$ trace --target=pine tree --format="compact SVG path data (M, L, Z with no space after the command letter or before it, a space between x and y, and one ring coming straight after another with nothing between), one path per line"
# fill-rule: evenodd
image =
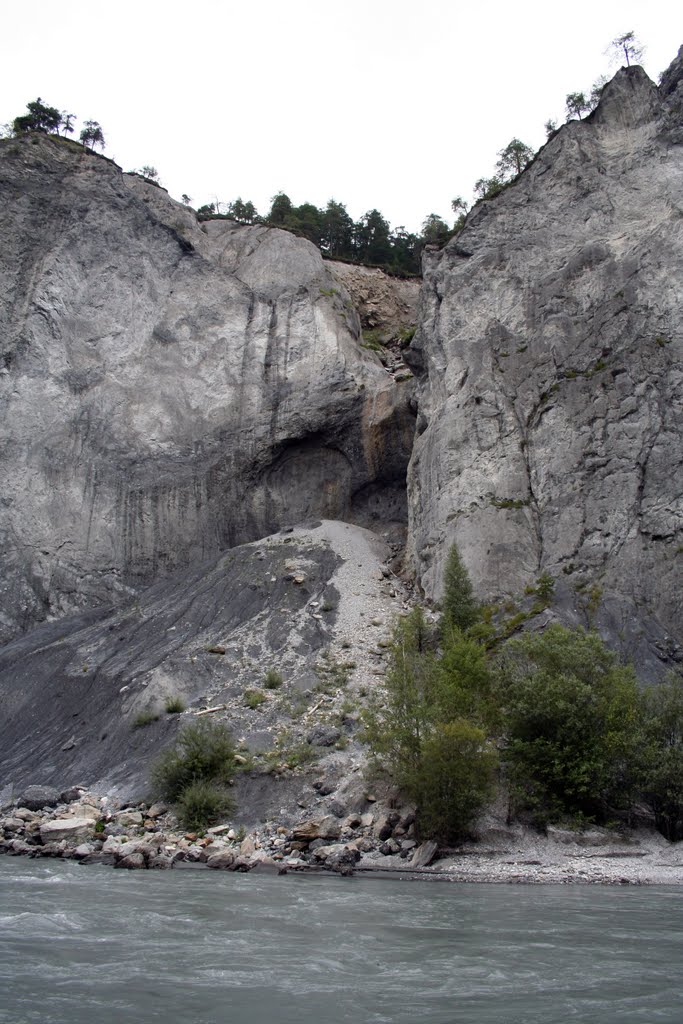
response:
M461 559L456 546L452 545L449 552L444 573L444 594L442 604L443 611L442 620L442 630L456 628L466 630L479 619L479 609L474 597L472 585L469 575Z

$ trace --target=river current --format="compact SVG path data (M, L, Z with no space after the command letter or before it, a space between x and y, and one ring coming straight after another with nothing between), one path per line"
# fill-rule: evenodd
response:
M643 887L465 885L358 878L239 875L209 871L127 872L63 862L0 857L0 1023L5 1024L114 1024L164 1021L168 1024L381 1024L541 1024L682 1021L683 1015L683 889Z

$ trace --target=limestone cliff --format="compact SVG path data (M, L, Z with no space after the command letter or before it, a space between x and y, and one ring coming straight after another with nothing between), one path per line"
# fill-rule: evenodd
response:
M411 363L420 375L418 433L409 473L410 535L419 581L428 596L439 595L444 559L451 543L457 543L482 599L519 593L545 572L555 577L560 614L568 621L591 621L644 666L655 669L660 658L681 657L683 534L683 288L683 153L682 52L657 89L640 67L621 70L605 89L599 106L587 120L569 122L551 138L525 172L496 199L476 205L462 230L442 252L427 254L420 326L412 346Z
M39 620L113 599L161 575L315 514L384 526L405 520L405 473L415 421L408 405L410 383L396 383L374 353L361 348L359 317L346 291L311 244L284 231L217 220L202 223L158 187L64 140L34 136L0 142L0 443L2 575L0 585L0 641Z
M593 115L559 130L520 177L494 200L477 205L445 251L426 253L417 332L406 353L416 285L398 285L367 269L325 263L314 246L283 231L216 220L202 224L160 188L64 140L35 136L0 143L0 641L9 640L0 655L2 782L83 782L133 789L142 783L149 757L170 739L177 724L163 713L166 697L182 696L192 716L214 704L254 753L289 739L309 745L309 729L337 730L339 743L321 759L336 778L360 770L363 751L343 697L345 684L361 699L383 673L390 622L409 599L393 572L392 551L360 527L371 527L396 545L409 513L408 550L424 594L438 598L446 553L457 542L481 598L509 600L549 573L556 595L545 615L593 625L636 661L645 679L681 659L683 532L683 53L656 88L638 67L618 72ZM244 687L260 688L268 667L283 668L283 686L252 709ZM287 795L293 807L313 798L302 779ZM266 805L279 798L263 775L253 776ZM161 717L143 730L135 727L138 713L151 710ZM418 388L400 360L405 356L419 379ZM246 798L253 814L261 796Z

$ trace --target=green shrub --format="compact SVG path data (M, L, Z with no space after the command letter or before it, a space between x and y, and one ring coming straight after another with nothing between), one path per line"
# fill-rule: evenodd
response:
M273 690L279 688L283 683L283 676L275 669L271 668L265 673L264 682L265 689Z
M246 706L253 710L254 710L261 706L267 699L264 693L257 689L249 689L244 692L244 699Z
M422 743L422 766L416 779L415 794L418 805L416 825L419 834L435 838L444 843L456 841L466 835L472 820L493 795L497 757L494 749L487 747L485 733L471 723L462 719L437 725Z
M536 582L535 592L543 602L548 603L552 600L554 594L555 582L554 578L548 573L543 573Z
M228 782L234 769L235 750L232 738L227 728L220 723L204 720L184 727L178 736L175 746L163 752L152 769L151 780L155 796L173 802L177 801L185 789L197 782L210 781L220 785Z
M362 338L361 347L372 351L379 352L383 352L385 347L382 341L382 333L381 329L377 328L375 329L362 331Z
M234 811L234 802L225 787L206 781L198 781L186 787L180 795L176 803L176 812L179 819L184 828L194 831L201 830L213 824L222 817Z
M157 712L148 709L141 712L133 719L132 728L136 729L145 727L158 720L160 716Z
M165 706L166 712L170 714L177 714L182 713L185 709L185 702L178 696L171 696L166 699Z

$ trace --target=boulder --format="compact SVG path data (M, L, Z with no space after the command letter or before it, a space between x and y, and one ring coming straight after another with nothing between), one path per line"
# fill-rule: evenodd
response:
M330 800L327 804L327 809L330 814L337 818L344 818L346 814L346 806L338 800Z
M208 867L214 869L220 869L224 870L231 869L236 859L235 851L231 849L224 849L210 854L206 861Z
M142 853L136 852L117 859L114 865L115 868L119 868L132 870L137 869L141 869L146 867L145 859Z
M322 796L330 795L336 788L336 783L327 779L320 779L313 782L313 788Z
M161 852L151 856L148 860L148 869L160 869L164 870L173 867L173 859L170 854Z
M31 822L40 820L40 816L35 812L23 807L19 807L14 810L12 817L20 819L26 822Z
M70 804L67 813L74 817L93 817L97 819L101 816L101 807L94 797L92 800L82 799Z
M6 834L13 834L24 830L26 822L17 816L13 816L2 819L2 826Z
M375 833L381 841L388 839L393 833L394 828L400 820L400 815L395 812L390 812L379 818L375 824Z
M80 843L73 851L73 857L78 860L82 860L92 855L95 851L94 845L90 843Z
M416 868L428 867L436 857L438 850L438 846L436 842L432 841L426 841L416 848L410 861L411 867Z
M361 858L361 854L355 845L335 844L319 847L314 854L316 860L324 863L326 867L336 870L340 868L344 865L355 865Z
M153 804L146 812L148 819L155 819L166 813L169 809L167 805L160 802L158 802Z
M60 795L60 802L67 804L72 803L75 801L79 800L83 793L85 792L83 787L79 786L73 786L63 791Z
M292 831L292 840L297 841L310 842L317 839L333 839L339 837L341 830L341 826L337 818L332 815L329 815L322 818L308 820L295 825Z
M326 724L319 724L310 730L307 736L307 742L312 745L325 747L331 746L339 740L341 736L341 731L336 727Z
M280 863L269 857L264 857L256 860L251 869L251 873L263 874L280 875L286 873L286 868Z
M124 810L117 812L114 816L115 823L124 828L137 827L142 826L143 822L143 816L141 812L129 809L124 809Z
M95 824L95 818L69 817L71 818L58 818L41 823L40 834L41 840L45 845L66 840L69 845L77 845L92 838Z
M54 787L41 785L31 785L22 794L19 800L20 805L34 811L39 810L45 807L53 807L58 805L61 801L61 792Z

